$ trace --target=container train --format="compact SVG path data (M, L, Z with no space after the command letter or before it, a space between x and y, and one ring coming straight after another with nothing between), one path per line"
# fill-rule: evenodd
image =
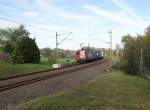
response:
M75 55L75 56L77 63L81 63L79 64L84 63L86 63L91 61L95 61L98 60L103 59L103 55L101 51L96 50L92 49L80 49L82 50L78 50Z

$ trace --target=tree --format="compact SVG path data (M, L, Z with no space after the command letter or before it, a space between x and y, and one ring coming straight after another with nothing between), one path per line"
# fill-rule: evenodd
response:
M42 57L47 58L51 57L52 55L52 49L48 48L44 48L40 50L40 53Z
M141 44L140 46L141 42L142 41L138 38L140 37L132 37L131 35L127 35L122 37L122 42L124 47L123 52L123 56L121 57L121 61L123 69L129 73L134 74L138 73L139 72L140 54Z
M10 29L12 28L2 29L0 31L0 37L1 41L0 44L3 48L4 51L10 53L10 54L12 57L14 63L39 63L40 59L40 53L35 41L35 39L33 39L29 38L30 33L27 31L23 25L21 25L17 28Z
M10 28L6 28L8 29L0 29L0 45L3 47L7 42L8 41L12 42L11 41L11 39L13 32L14 31Z
M27 37L23 37L23 38L18 41L17 40L16 46L12 54L13 61L16 63L39 63L40 59L40 52L38 46L36 44L35 39L34 39Z
M0 46L4 48L4 51L10 53L10 55L13 50L14 49L10 49L14 47L10 47L13 46L15 42L16 42L22 38L24 37L28 37L29 36L29 32L25 29L24 25L21 25L17 28L12 28L14 29L9 28L5 29L0 29Z
M150 67L150 26L146 28L144 35L137 35L136 37L130 36L132 35L127 35L122 38L122 43L124 48L123 51L123 56L122 56L120 61L121 61L120 63L121 67L129 73L138 73L140 69L141 65L141 61L139 60L144 60L143 61L144 67ZM142 57L143 55L142 59L141 58L141 53L142 51Z
M19 64L24 63L25 63L25 59L23 51L21 47L17 45L17 46L12 53L13 64L14 63L21 63Z
M149 36L150 34L150 26L148 26L145 30L145 34L144 32L145 36Z
M148 27L147 27L144 35L142 43L142 47L144 51L143 52L144 62L145 66L148 66L149 68L150 64L150 26Z
M3 51L6 52L7 52L11 54L12 54L12 51L13 53L15 43L7 42L6 43L4 47L3 46Z

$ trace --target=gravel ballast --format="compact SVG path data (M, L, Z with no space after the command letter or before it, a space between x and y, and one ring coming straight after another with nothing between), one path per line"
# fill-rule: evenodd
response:
M108 68L110 68L110 63L108 60L107 62L103 62L103 63L93 67L90 67L86 69L70 73L71 74L66 74L62 76L59 76L54 78L41 81L31 84L23 86L13 89L12 89L8 91L4 91L0 93L0 108L6 110L8 106L12 106L20 103L23 102L36 98L41 96L45 96L57 93L66 89L68 89L86 82L90 80L92 80L96 78L97 76L101 74L106 73L105 70Z

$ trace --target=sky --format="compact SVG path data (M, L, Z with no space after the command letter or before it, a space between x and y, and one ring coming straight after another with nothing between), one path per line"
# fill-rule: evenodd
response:
M110 36L109 31L112 30L112 38L113 48L115 48L116 44L121 44L121 37L124 35L130 34L134 36L138 34L143 34L146 27L149 26L150 20L150 16L149 9L150 11L149 3L150 5L150 0L0 0L0 28L15 28L21 24L25 24L26 28L30 33L30 37L35 38L39 48L44 48L46 47L55 48L55 44L56 32L58 32L58 42L61 42L59 46L59 48L67 49L76 50L80 48L80 43L83 46L87 46L89 45L93 47L100 48L109 48L110 45L106 42L110 42ZM62 42L63 38L68 38Z

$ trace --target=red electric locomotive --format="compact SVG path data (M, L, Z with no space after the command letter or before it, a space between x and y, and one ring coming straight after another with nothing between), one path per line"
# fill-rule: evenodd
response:
M86 63L86 62L98 60L103 58L103 56L101 52L97 50L89 49L82 49L77 51L75 56L77 63Z

